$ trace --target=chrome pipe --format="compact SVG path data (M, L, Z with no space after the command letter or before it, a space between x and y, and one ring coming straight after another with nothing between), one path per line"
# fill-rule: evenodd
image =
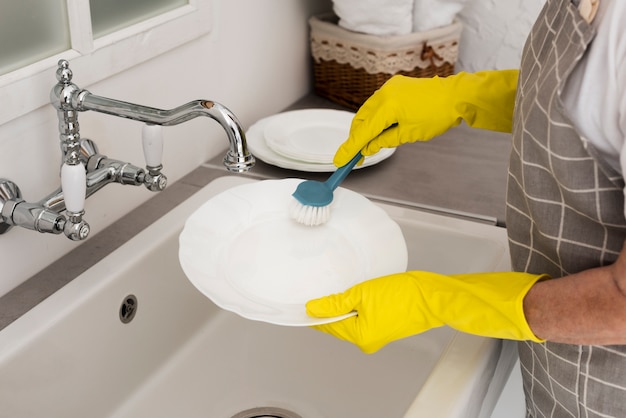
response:
M196 100L169 110L160 109L108 98L95 95L86 90L82 90L76 94L72 103L78 111L93 111L152 124L164 126L172 126L180 124L195 118L203 116L208 117L218 122L226 132L229 142L229 149L224 159L224 164L229 171L242 172L247 171L254 165L255 160L248 150L244 130L234 114L229 109L217 102L206 100Z

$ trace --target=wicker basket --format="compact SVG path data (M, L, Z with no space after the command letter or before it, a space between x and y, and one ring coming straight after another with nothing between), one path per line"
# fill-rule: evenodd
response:
M458 52L458 47L462 26L458 21L448 26L424 32L411 33L407 35L382 37L349 31L337 25L338 18L331 13L310 18L310 29L311 53L313 57L315 93L354 110L358 109L369 96L393 75L400 74L417 77L447 76L453 74Z

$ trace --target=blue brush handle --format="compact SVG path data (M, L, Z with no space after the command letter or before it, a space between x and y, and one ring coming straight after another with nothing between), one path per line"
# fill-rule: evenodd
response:
M347 164L337 169L326 181L326 184L333 192L339 185L347 176L358 162L363 158L360 150Z

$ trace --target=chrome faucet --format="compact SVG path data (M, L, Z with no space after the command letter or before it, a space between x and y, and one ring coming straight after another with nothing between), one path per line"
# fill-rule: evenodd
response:
M73 240L84 240L90 232L89 225L83 220L84 210L84 200L106 185L113 182L138 186L142 184L151 191L160 191L166 187L167 179L161 172L162 135L160 127L176 125L201 116L206 116L218 122L225 129L229 142L229 148L224 158L224 166L231 172L246 172L254 165L255 159L248 151L244 131L234 114L224 106L216 102L207 100L196 100L170 110L163 110L94 95L72 83L72 73L67 60L60 60L56 73L58 83L51 89L51 103L56 108L59 122L59 137L62 156L61 187L35 203L24 202L17 184L5 179L0 179L0 234L6 233L13 225L41 232L58 234L64 232L67 237ZM77 113L89 110L147 123L143 129L144 151L146 155L146 166L145 170L129 163L111 159L101 154L93 141L81 138Z

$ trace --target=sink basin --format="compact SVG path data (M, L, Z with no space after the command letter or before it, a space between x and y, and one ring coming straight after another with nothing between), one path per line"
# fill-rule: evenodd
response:
M0 332L0 417L14 418L29 417L205 417L218 418L271 416L312 418L451 417L488 416L499 394L498 375L506 374L515 360L513 344L465 334L443 327L393 343L369 356L352 345L306 327L283 327L245 319L217 307L191 285L178 265L178 238L186 218L210 197L226 189L255 180L228 175L214 181L9 326ZM409 268L449 273L509 270L506 234L502 228L397 206L380 204L402 228L409 248ZM273 412L241 413L257 407L267 407L264 411L290 411L294 414Z

